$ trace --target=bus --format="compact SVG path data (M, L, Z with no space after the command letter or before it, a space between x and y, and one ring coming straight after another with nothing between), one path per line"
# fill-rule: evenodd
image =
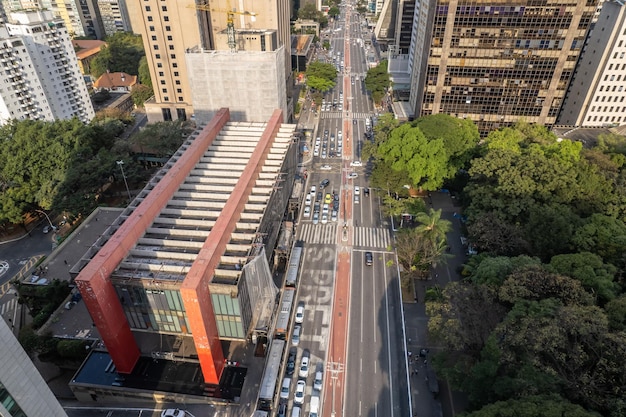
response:
M275 328L274 337L280 339L285 339L288 332L292 309L295 297L295 288L285 288L280 302L280 310L277 317L276 322Z
M259 393L258 406L259 409L265 411L271 411L274 403L274 398L284 349L286 343L284 340L274 339L272 341L264 371Z
M297 279L300 271L300 266L302 259L303 247L299 246L293 246L286 274L285 286L290 287L295 287L297 283Z

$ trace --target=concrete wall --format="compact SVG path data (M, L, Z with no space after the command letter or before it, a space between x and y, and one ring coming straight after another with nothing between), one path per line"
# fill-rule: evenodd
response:
M271 118L275 109L282 109L284 121L289 113L287 107L286 83L284 72L280 70L285 65L283 47L273 52L241 52L235 53L219 51L187 52L186 58L190 81L193 86L193 98L195 117L198 122L208 122L221 107L228 107L233 121L265 122Z

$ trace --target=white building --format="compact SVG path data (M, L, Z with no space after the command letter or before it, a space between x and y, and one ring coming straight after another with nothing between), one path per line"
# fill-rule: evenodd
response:
M6 417L17 416L34 417L38 416L61 417L67 417L67 415L30 359L3 319L0 319L0 356L2 360L0 364L0 415Z
M97 0L98 8L99 8L103 26L106 36L110 36L117 32L122 32L131 31L130 18L129 18L125 0Z
M30 11L11 14L12 23L0 26L0 69L5 74L0 79L0 123L4 124L11 119L34 119L51 121L76 117L86 123L92 120L95 114L89 95L78 66L78 61L67 30L63 21L53 17L52 11Z
M626 123L626 6L620 1L606 0L603 4L600 14L587 39L559 114L557 124L569 126L596 127L621 125Z

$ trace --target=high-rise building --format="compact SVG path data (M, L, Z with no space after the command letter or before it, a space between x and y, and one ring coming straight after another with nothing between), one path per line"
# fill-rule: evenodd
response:
M40 416L61 417L67 417L67 415L34 365L4 320L0 319L0 356L2 360L0 364L0 415L4 417L36 417Z
M473 0L432 0L432 29L428 40L429 50L426 72L422 82L412 86L410 102L416 103L415 116L443 113L474 120L483 134L522 119L532 123L551 125L555 123L558 112L596 10L598 0L524 0L515 1Z
M234 7L226 0L211 2L200 8L193 0L148 0L128 3L129 13L133 30L142 35L154 88L155 98L145 103L149 121L185 119L194 113L195 97L202 94L191 83L191 76L196 74L185 59L185 53L205 53L209 51L216 51L244 53L248 50L257 53L266 51L275 55L282 54L269 68L267 56L262 57L263 63L258 65L268 71L273 71L272 65L284 74L285 86L271 86L285 90L287 103L273 106L284 110L286 119L290 118L292 108L291 97L293 78L290 66L290 10L289 1L260 1L242 0ZM216 70L215 61L202 66ZM219 70L226 73L233 70L226 65ZM204 109L205 113L211 111L218 111L219 107ZM230 107L229 103L219 102L220 107ZM239 98L250 92L241 90ZM192 61L199 64L196 55ZM232 57L231 63L236 63L236 57ZM205 104L212 100L200 100ZM238 112L234 112L232 116L237 117ZM270 116L265 115L259 122Z
M76 0L80 19L85 36L88 36L97 39L103 39L106 35L101 17L99 8L95 0Z
M126 0L97 0L97 4L99 9L104 31L106 36L110 36L117 32L122 32L131 31L130 19L126 5Z
M94 110L84 81L79 69L77 58L64 22L60 19L54 18L52 12L39 10L15 13L11 13L11 23L0 26L0 65L6 75L0 80L0 123L13 119L29 119L53 121L59 119L69 119L75 116L87 124L94 116Z
M573 76L557 121L559 125L594 127L619 125L626 123L626 7L622 1L606 0L602 6L601 12L589 35Z
M83 23L82 8L77 0L39 0L38 3L39 4L38 9L50 10L64 21L68 31L72 37L79 36L86 36L90 35L85 30Z

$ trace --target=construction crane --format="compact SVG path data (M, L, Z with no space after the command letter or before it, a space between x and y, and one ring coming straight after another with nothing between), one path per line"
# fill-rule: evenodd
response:
M228 7L225 9L216 8L207 3L196 3L198 4L187 6L202 11L219 12L227 14L227 26L226 30L227 36L227 43L230 48L231 52L236 52L236 43L234 21L234 16L237 15L250 16L252 21L255 21L257 14L253 12L245 11L238 11L234 8L230 8L230 2L228 2Z

